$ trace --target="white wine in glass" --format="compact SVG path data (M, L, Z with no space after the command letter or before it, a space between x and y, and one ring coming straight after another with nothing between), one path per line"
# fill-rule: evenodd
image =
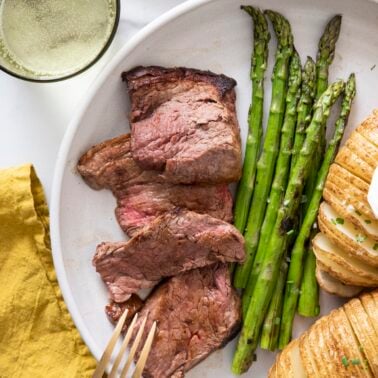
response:
M81 72L97 61L111 43L118 24L120 8L119 0L0 0L0 68L13 75L27 80L38 81L53 81L65 79Z

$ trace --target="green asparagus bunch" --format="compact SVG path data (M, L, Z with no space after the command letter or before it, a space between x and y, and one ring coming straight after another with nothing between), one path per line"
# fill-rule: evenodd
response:
M349 78L346 84L344 96L341 107L341 111L338 120L336 121L334 135L328 146L324 159L317 177L315 189L308 207L308 209L292 251L290 265L287 280L284 300L282 322L279 343L279 348L285 347L291 339L292 327L296 309L302 275L303 259L305 252L305 247L317 215L327 174L330 166L336 154L343 135L356 91L356 85L354 73ZM307 273L305 268L304 274Z
M246 289L243 294L242 303L243 301L243 313L245 314L248 308L249 302L257 276L267 248L279 207L287 185L289 173L290 161L297 117L297 106L300 95L301 75L301 65L300 58L296 50L292 57L290 64L285 116L281 133L281 138L279 154L276 165L274 178L269 198L269 203L266 210L263 224L261 230L257 251Z
M344 89L344 82L340 80L332 84L319 99L314 108L314 114L306 133L306 137L287 187L283 202L278 212L276 221L260 272L256 282L246 316L233 361L232 369L234 373L240 374L246 371L252 363L254 353L257 347L262 325L270 303L279 272L286 245L293 226L296 214L300 204L304 184L309 174L309 169L321 136L321 129L328 119L331 107Z
M289 70L289 65L290 59L293 53L293 38L290 25L287 19L280 14L271 10L264 12L271 21L278 41L275 64L272 79L272 96L266 135L264 142L262 153L258 161L257 166L256 182L249 213L245 235L247 256L244 264L237 267L234 279L234 285L238 288L244 288L247 284L249 276L258 244L260 229L263 222L268 197L273 177L275 165L278 154L280 138L280 134L284 116Z
M336 15L329 21L319 42L316 66L316 73L317 77L316 88L316 98L318 99L325 90L328 84L329 68L334 58L336 45L340 32L342 16ZM319 290L315 275L315 257L310 245L306 258L302 285L298 310L301 315L306 316L317 316L319 312ZM321 139L318 147L318 151L315 156L310 175L306 184L305 197L309 200L312 196L315 189L318 173L324 156L326 144L326 125L323 125ZM318 232L315 226L310 237L311 239ZM309 201L304 207L304 214L308 211Z
M268 30L268 25L265 16L259 9L249 6L240 7L251 16L253 20L254 29L254 45L251 60L251 67L250 76L252 83L252 102L249 109L248 116L248 121L249 129L247 138L242 177L237 190L234 212L234 225L239 231L243 233L245 228L255 180L256 167L263 131L262 123L263 119L264 85L264 77L267 66L268 52L268 43L270 39L270 34Z

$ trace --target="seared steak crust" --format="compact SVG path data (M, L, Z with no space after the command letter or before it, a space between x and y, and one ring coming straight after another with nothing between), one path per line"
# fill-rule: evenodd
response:
M103 243L98 246L92 262L108 287L112 299L117 302L124 302L134 293L143 288L149 288L155 286L162 278L176 275L182 272L212 264L216 262L241 262L245 259L244 239L236 228L227 223L209 216L183 210L166 214L154 220L151 224L144 228L127 242Z
M153 321L157 321L157 330L151 351L142 376L148 378L183 377L185 373L215 350L223 346L238 333L241 320L240 300L235 290L231 287L228 266L220 264L187 272L170 279L155 290L147 300L141 312L139 323L149 313L144 335L145 339Z
M171 181L183 183L225 183L237 181L241 174L241 150L239 128L236 116L234 87L236 83L233 79L206 71L202 71L184 68L138 67L121 75L127 84L131 100L130 120L132 132L132 154L137 163L144 169L152 169L160 171Z
M228 93L233 90L237 83L234 79L221 74L216 74L210 71L205 71L194 69L190 69L182 67L170 68L166 68L158 66L151 66L147 67L139 66L127 72L122 73L122 78L127 84L130 96L132 97L139 91L144 91L149 92L149 87L154 87L160 90L164 89L168 89L167 94L173 95L179 91L185 91L192 87L193 83L205 85L215 88L220 98L222 98ZM153 98L151 102L147 102L140 96L135 97L135 108L141 110L138 112L134 111L130 114L132 123L145 118L152 113L153 110L167 98L162 92L161 96ZM172 88L177 90L173 93L169 93ZM180 83L180 88L176 85ZM145 106L150 105L150 108Z
M128 236L134 235L138 230L151 222L158 216L177 207L181 207L201 213L205 213L228 222L232 222L232 196L226 184L212 185L175 185L168 182L164 176L155 171L145 171L138 167L131 155L130 146L130 134L125 134L94 146L81 157L78 164L78 170L88 185L95 189L106 188L112 190L117 200L116 217L121 227Z

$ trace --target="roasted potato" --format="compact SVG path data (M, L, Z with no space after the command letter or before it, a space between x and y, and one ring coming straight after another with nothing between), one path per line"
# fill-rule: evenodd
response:
M360 229L344 218L341 218L337 212L327 203L323 202L320 207L319 211L318 222L320 229L333 243L346 251L349 255L361 260L370 265L378 268L378 243L374 240L370 238Z
M362 135L368 140L376 146L378 147L378 109L375 109L370 116L366 119L357 127L356 131Z
M367 219L374 219L374 215L367 200L369 185L365 182L342 167L336 164L332 164L326 180L323 196L326 201L330 203L330 198L335 197L343 204L352 206L356 213L359 213Z
M346 141L345 145L349 150L354 152L358 156L365 162L371 166L373 170L375 169L377 164L378 158L378 147L373 144L359 133L355 130L347 141Z
M364 160L362 156L359 155L346 146L343 146L340 150L335 159L335 162L368 183L370 183L374 172L375 168L370 165Z
M318 225L324 237L316 236L314 243L314 251L317 258L317 278L321 286L328 292L348 295L353 292L357 292L357 287L351 291L345 290L345 285L369 287L378 286L378 221L375 217L367 199L370 184L373 174L378 165L378 108L353 131L351 135L337 155L335 161L331 166L324 186L323 195L324 201L320 207L318 217ZM331 277L337 281L331 281Z
M313 240L313 247L315 255L321 264L327 266L325 270L327 272L345 284L368 287L378 286L378 268L373 267L357 258L353 255L347 253L344 249L333 243L331 241L325 234L319 233Z
M320 287L324 290L330 294L340 296L340 297L351 298L357 295L364 289L360 286L354 286L345 284L317 266L316 269L316 277Z
M378 377L378 336L375 331L371 320L366 313L361 302L357 297L344 305L344 310L352 327L358 342L361 347L369 365L375 377Z
M269 377L278 377L276 371L283 372L286 368L286 377L302 378L304 377L313 378L366 377L378 377L377 365L378 353L377 325L378 313L378 290L371 293L364 293L359 298L353 299L343 306L320 319L307 331L297 339L292 341L277 357L275 363L270 370Z

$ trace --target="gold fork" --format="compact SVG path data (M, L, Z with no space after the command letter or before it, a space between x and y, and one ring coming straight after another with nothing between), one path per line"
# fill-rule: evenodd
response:
M93 375L93 378L102 378L106 368L109 363L114 348L123 328L127 316L128 310L126 310L121 316L101 358ZM132 378L141 378L145 364L151 348L156 329L156 322L154 322L149 332L133 373ZM136 313L128 328L118 353L115 359L108 378L116 378L117 370L121 362L134 330L135 325L139 315ZM128 372L140 342L145 326L149 314L147 313L141 325L130 349L129 355L121 372L120 378L124 378Z

